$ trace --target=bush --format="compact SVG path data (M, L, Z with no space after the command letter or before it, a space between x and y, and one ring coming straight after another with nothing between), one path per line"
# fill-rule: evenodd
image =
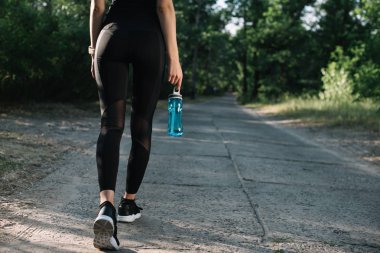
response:
M350 69L356 60L344 55L343 51L341 47L337 47L331 56L332 60L327 67L322 69L322 75L323 91L319 93L319 98L323 100L334 101L338 103L347 102L352 102L355 98L353 95L353 82L352 78L350 74Z
M370 61L369 61L364 64L359 66L356 71L354 75L355 85L355 91L363 97L380 99L380 66L377 65Z
M23 0L17 1L7 0L1 3L0 18L0 98L1 102L8 101L41 100L60 101L97 98L97 90L90 73L90 59L87 53L88 39L88 3L69 0L52 1L48 4L44 2Z
M339 67L336 62L331 62L326 69L322 69L322 73L323 91L319 94L319 98L323 100L335 101L339 103L344 102L350 102L354 100L354 96L352 94L353 88L352 90L353 83L350 77L349 71L342 67Z

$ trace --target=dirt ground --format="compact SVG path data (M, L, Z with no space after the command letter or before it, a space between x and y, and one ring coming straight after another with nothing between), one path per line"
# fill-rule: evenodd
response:
M54 171L53 163L57 162L64 153L70 150L79 150L80 146L64 136L68 133L86 131L90 127L95 127L98 115L99 105L95 103L79 104L75 105L69 104L46 104L27 104L16 106L4 106L0 107L0 196L6 196L17 190L27 189L37 181Z

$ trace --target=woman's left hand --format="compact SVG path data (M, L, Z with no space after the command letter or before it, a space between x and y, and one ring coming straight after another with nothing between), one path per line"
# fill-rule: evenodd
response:
M180 63L178 59L174 60L169 60L168 63L168 82L172 84L172 85L176 85L178 90L180 91L182 83L183 76L182 69Z

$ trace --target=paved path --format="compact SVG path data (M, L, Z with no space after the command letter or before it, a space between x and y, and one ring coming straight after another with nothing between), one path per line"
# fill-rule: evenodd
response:
M166 136L166 111L157 111L155 117L151 157L143 183L139 191L137 203L144 208L142 218L131 224L118 223L119 236L122 246L121 252L330 252L380 252L380 177L378 173L362 169L359 165L279 128L271 125L235 103L232 96L228 95L198 104L188 104L184 100L184 136L180 138ZM1 210L9 217L8 223L1 228L9 240L0 242L0 252L96 252L92 245L92 222L96 215L98 203L98 190L95 157L95 148L98 125L98 119L88 119L91 127L62 135L62 140L71 141L81 147L81 152L68 152L60 163L55 165L57 169L33 187L2 200ZM130 145L128 126L122 141L119 175L117 184L116 203L123 192L126 173L125 169Z

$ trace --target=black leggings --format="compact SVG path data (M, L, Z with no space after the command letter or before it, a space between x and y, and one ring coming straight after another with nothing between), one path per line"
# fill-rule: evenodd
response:
M124 128L126 105L127 85L129 68L129 63L132 63L133 75L133 82L131 107L130 128L132 142L127 167L126 192L133 194L137 192L143 179L150 155L152 127L152 120L163 81L165 61L165 46L162 32L157 22L139 22L135 23L124 22L111 22L104 26L99 35L96 47L95 59L95 74L100 102L101 116L101 128L97 143L96 158L100 191L108 189L115 191L116 181L118 171L120 143Z

